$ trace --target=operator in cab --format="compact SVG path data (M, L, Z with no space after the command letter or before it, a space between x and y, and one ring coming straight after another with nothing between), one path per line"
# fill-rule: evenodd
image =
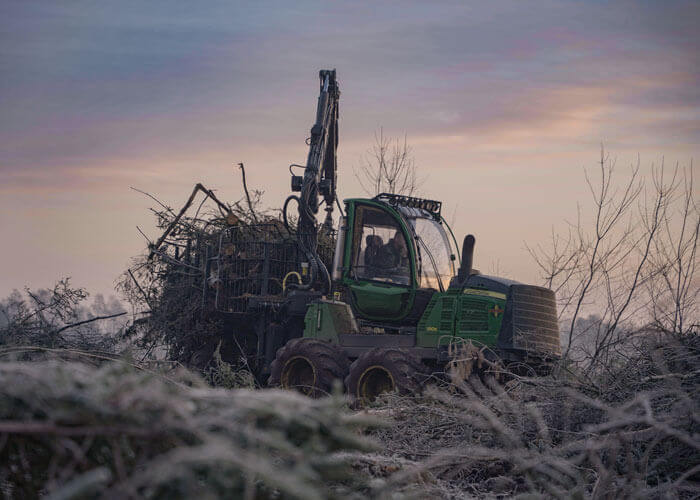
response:
M396 232L392 238L378 250L376 258L377 266L382 268L383 271L389 275L398 273L404 275L403 269L408 268L408 253L404 237L399 230Z

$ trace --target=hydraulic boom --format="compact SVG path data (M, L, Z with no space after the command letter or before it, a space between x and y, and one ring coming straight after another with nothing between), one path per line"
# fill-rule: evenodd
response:
M317 251L318 243L318 229L317 216L322 195L327 214L323 226L324 231L330 231L333 227L332 211L336 198L338 128L338 106L340 93L336 78L336 70L320 70L320 92L315 123L311 129L311 135L308 141L310 148L303 176L292 175L292 191L300 192L300 196L292 195L286 199L284 207L285 221L288 202L293 199L297 201L299 216L297 230L297 237L300 248L308 260L310 274L307 281L299 285L300 289L313 289L317 282L321 282L321 291L325 294L331 290L331 278Z

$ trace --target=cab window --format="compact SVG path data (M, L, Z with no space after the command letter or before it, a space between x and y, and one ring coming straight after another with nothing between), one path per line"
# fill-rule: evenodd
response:
M455 273L449 241L442 226L431 218L425 217L421 218L412 218L408 219L416 234L418 251L421 257L420 282L421 287L439 289L441 283L443 287L447 287Z
M411 272L407 242L399 224L392 215L380 209L367 206L360 206L356 208L351 271L353 279L380 281L402 285L411 285Z

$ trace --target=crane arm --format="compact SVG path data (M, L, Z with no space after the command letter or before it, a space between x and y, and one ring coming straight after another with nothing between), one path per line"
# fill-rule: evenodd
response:
M321 70L319 74L320 80L320 91L315 122L311 129L311 135L309 141L309 152L303 176L292 175L292 190L300 193L298 198L293 195L288 198L297 198L299 213L297 232L297 239L300 247L308 260L311 274L308 282L298 286L302 289L312 289L317 280L322 280L324 292L330 291L331 286L329 273L318 254L318 226L316 217L320 206L320 200L322 196L327 214L324 223L324 229L329 230L333 227L332 211L336 198L337 160L339 100L340 93L335 70Z

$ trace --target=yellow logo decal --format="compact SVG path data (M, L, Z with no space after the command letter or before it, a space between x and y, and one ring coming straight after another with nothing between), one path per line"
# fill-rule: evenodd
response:
M488 311L489 313L493 313L494 317L498 318L497 317L505 311L499 307L497 303L493 308Z
M468 288L463 291L464 294L475 295L486 296L500 299L505 300L506 298L506 294L487 290L483 290L471 288Z

